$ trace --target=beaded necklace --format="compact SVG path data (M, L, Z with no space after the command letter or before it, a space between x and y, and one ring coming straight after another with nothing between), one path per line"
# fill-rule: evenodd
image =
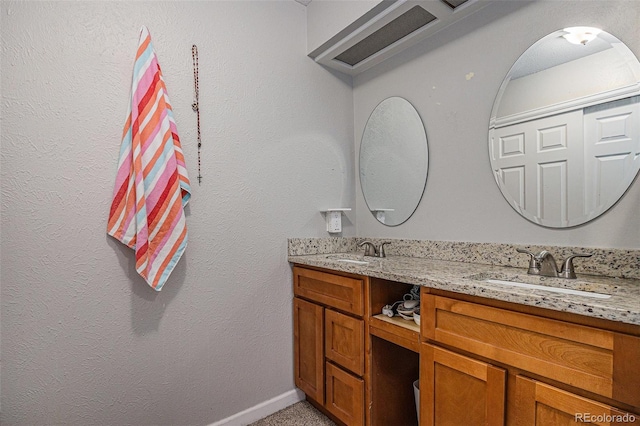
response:
M199 100L199 75L198 52L197 46L194 44L192 47L192 55L194 75L194 101L192 105L193 111L196 112L197 118L197 136L198 170L198 174L197 179L200 186L202 180L201 171L201 149L202 145L201 138L200 119Z

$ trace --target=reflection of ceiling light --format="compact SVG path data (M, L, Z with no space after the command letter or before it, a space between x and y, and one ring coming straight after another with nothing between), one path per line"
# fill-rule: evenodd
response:
M601 30L596 28L590 27L572 27L563 29L568 33L563 35L564 38L571 43L576 45L580 44L585 45L592 40L596 38L597 34L601 32Z

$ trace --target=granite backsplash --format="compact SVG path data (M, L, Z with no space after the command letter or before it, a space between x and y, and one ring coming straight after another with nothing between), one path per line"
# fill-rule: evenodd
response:
M401 239L388 239L353 237L332 237L328 238L288 238L288 256L357 252L362 250L358 248L357 243L366 240L378 244L383 241L390 241L385 247L387 256L401 256L422 258L524 268L528 268L529 256L516 252L517 247L534 252L538 252L546 249L552 253L558 264L569 255L577 253L590 253L593 257L573 259L577 274L597 275L620 278L631 278L640 279L640 250L559 246L522 245L512 244L438 241Z

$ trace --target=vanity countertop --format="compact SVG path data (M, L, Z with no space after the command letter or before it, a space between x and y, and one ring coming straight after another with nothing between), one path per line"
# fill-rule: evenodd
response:
M287 257L290 263L318 267L410 284L414 284L464 294L566 312L631 324L640 325L640 280L616 278L592 275L581 275L578 270L578 278L574 280L527 275L526 269L519 268L401 256L389 256L383 259L363 256L356 253L334 253L330 254L296 255ZM608 294L611 298L601 299L569 294L562 294L544 290L520 288L489 283L483 280L488 278ZM366 260L367 264L337 261L341 259Z

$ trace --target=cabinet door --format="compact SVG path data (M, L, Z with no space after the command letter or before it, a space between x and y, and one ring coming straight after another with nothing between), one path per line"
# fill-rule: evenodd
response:
M640 425L640 415L635 415L621 411L613 407L597 402L522 376L516 376L516 394L517 426L544 426L551 425L558 426L584 424L613 425Z
M364 381L361 379L345 371L329 362L326 362L326 401L325 406L327 410L347 425L352 426L360 426L364 425Z
M323 340L323 307L294 297L294 366L295 384L310 398L322 404L324 403L324 379Z
M364 321L327 309L325 312L325 354L326 358L331 360L343 367L360 376L364 375Z
M433 426L460 425L484 425L491 426L504 425L505 417L505 398L506 374L504 370L483 362L428 344L424 343L421 345L420 368L420 413L421 425Z

